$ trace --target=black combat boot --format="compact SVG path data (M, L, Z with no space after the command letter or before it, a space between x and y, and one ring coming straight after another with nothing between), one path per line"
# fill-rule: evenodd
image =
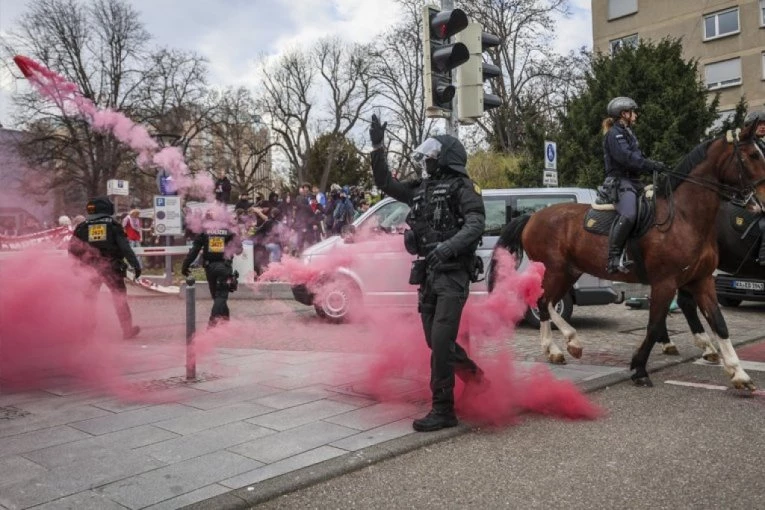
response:
M629 272L626 268L620 265L620 260L622 252L633 226L633 222L621 215L612 226L609 239L609 255L607 269L608 272L613 274L619 272Z
M425 417L414 420L413 425L414 430L420 432L427 432L436 431L444 428L448 428L457 426L458 422L457 418L453 410L451 411L439 412L435 410L431 410Z

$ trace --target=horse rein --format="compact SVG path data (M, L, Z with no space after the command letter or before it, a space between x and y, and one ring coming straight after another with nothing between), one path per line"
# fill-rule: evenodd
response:
M735 157L739 173L740 188L707 179L694 177L672 170L666 170L662 173L672 177L698 185L716 192L722 199L745 208L747 204L752 203L762 208L762 205L755 196L755 190L765 179L761 179L749 186L744 186L744 163L739 147L740 143L737 139L734 143L734 150L731 158ZM671 182L668 178L665 185L667 198L669 205L669 212L666 219L661 222L655 222L655 225L660 232L667 232L673 222L675 211ZM654 172L653 180L655 185L658 176L658 172ZM654 210L656 210L656 193L653 197ZM660 229L663 225L668 225L664 231Z

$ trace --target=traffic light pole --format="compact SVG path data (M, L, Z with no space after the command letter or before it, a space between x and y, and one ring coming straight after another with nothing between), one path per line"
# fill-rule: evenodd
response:
M458 139L458 110L457 99L456 94L452 100L452 107L450 115L446 120L446 133ZM445 11L454 9L454 0L441 0L441 9Z

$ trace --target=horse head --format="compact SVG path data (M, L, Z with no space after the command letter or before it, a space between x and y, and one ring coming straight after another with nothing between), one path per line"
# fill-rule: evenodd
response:
M750 209L760 207L765 203L765 155L756 142L754 124L742 128L727 132L725 137L718 140L724 145L724 150L717 161L725 161L717 167L720 169L719 180L734 189L741 204L746 204Z

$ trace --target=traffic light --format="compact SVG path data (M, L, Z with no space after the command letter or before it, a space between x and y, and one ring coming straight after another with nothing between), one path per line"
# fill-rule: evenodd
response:
M468 62L456 70L458 117L462 123L473 123L483 115L484 111L501 106L501 99L496 95L485 93L483 81L501 76L501 69L497 66L483 62L482 54L486 49L498 46L501 42L498 36L484 32L480 23L471 23L455 38L466 45L470 55Z
M424 90L426 117L449 117L452 109L452 101L456 92L456 88L452 82L452 70L469 60L470 56L466 45L458 42L450 44L448 39L468 26L467 14L460 9L441 11L431 6L423 6L423 32Z

